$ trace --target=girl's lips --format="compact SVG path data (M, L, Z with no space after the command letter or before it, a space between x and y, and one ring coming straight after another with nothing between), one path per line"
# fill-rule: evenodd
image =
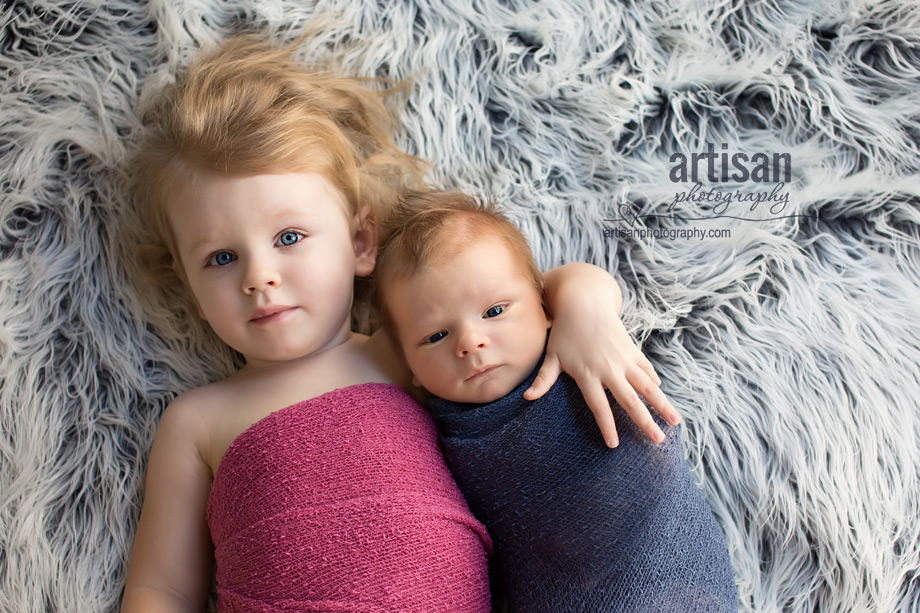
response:
M294 310L294 307L278 305L272 305L260 308L254 311L250 319L250 323L269 323L277 320L283 317L288 313Z
M487 366L477 370L473 374L466 378L466 381L470 381L490 372L499 367L499 365L490 365L492 366Z

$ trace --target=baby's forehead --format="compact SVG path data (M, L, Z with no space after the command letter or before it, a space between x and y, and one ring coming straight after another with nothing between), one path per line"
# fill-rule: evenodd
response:
M443 210L437 215L421 216L420 224L414 227L407 226L395 233L396 238L385 240L384 255L379 261L377 283L383 291L377 295L384 305L396 285L402 285L401 290L416 295L429 292L427 285L449 278L456 278L459 284L464 284L472 277L481 282L492 280L500 284L519 278L533 284L537 292L542 293L542 281L526 241L513 226L493 220L490 216L467 211L452 211L445 216ZM477 251L480 256L472 259L458 257L473 250ZM478 248L487 244L483 251Z
M397 291L404 296L411 297L418 307L424 309L436 304L439 311L450 310L452 301L462 298L479 297L504 293L512 283L529 279L523 266L518 263L513 252L500 237L492 235L482 235L468 241L451 245L439 244L436 252L431 254L413 270L406 270L392 277L387 291Z
M515 272L523 273L523 263L519 259L509 243L497 229L487 229L478 231L468 228L461 233L453 234L446 232L437 237L426 262L420 264L419 271L430 270L437 271L448 267L457 260L459 256L486 248L493 250L499 250L510 260L515 263ZM498 270L493 267L484 266L486 274L490 270ZM481 263L488 264L489 260Z
M482 215L477 215L462 211L458 211L444 218L438 230L433 236L433 241L428 250L430 259L435 260L441 260L455 256L471 248L484 243L501 243L502 247L513 256L509 239L506 235L507 230L494 221Z

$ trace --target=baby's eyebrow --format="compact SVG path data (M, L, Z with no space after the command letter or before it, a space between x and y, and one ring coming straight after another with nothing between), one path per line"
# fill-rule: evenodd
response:
M408 329L412 336L418 337L424 339L438 332L447 331L447 326L440 322L421 318L411 324Z

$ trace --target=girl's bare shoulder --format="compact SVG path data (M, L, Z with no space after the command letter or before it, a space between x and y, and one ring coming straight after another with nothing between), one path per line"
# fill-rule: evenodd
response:
M239 400L234 400L233 386L225 381L220 381L186 391L178 396L168 405L159 422L156 438L161 440L162 444L177 453L195 456L207 465L212 477L215 472L217 465L214 459L215 442L233 435L234 425L227 423L227 417L234 412L232 406Z
M177 396L167 407L161 419L161 428L164 421L173 422L194 431L201 429L207 430L219 407L224 405L227 399L232 396L226 380L212 383L188 390Z

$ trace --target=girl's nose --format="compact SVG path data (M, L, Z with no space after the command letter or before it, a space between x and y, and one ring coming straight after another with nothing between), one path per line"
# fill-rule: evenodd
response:
M483 349L488 346L488 338L473 327L466 327L460 333L457 343L457 353L458 357L466 357Z
M276 267L269 265L269 262L258 260L251 260L245 272L242 282L242 289L245 295L251 295L257 292L262 291L269 287L277 288L281 286L281 277Z

